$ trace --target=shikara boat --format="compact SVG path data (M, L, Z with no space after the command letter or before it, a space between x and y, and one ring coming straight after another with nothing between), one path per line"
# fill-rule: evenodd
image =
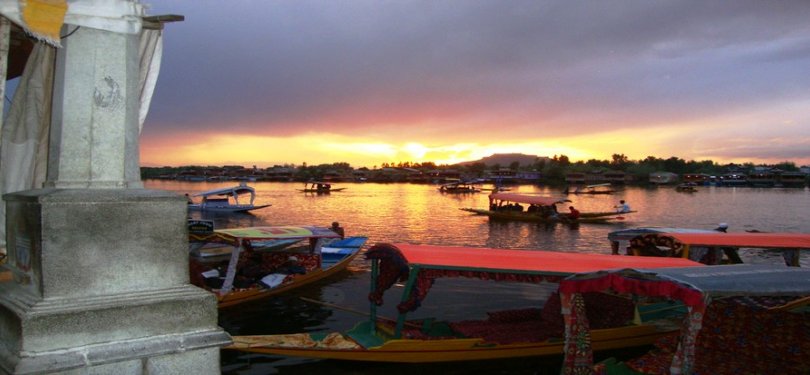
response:
M577 274L563 280L559 287L566 326L564 374L810 374L810 308L810 269L760 264L658 269L630 269ZM659 338L650 351L640 357L624 360L610 359L593 366L593 351L598 344L588 326L590 315L582 295L596 292L608 293L637 301L652 301L673 306L669 311L680 309L686 313L676 321L681 328L677 333Z
M483 191L478 187L475 184L462 182L456 181L458 182L452 182L441 185L438 190L442 193L454 194L477 193Z
M729 263L733 264L742 263L738 253L740 249L764 249L780 251L787 266L799 266L800 251L810 249L810 234L802 233L745 232L735 233L726 233L714 231L702 231L698 230L669 232L654 232L638 235L630 240L627 250L628 255L675 257L686 258L712 265Z
M557 283L564 277L583 271L635 267L700 267L704 265L684 259L670 258L617 257L608 255L528 250L514 250L400 244L378 244L367 250L366 257L372 261L369 318L345 333L309 333L256 336L233 336L234 344L227 348L250 352L291 356L359 361L425 363L540 356L558 356L562 354L563 323L558 299L550 298L544 305L515 310L489 312L487 319L449 322L430 319L408 320L407 314L417 310L437 279L462 277L481 281L482 286L496 282L508 287L524 288L526 284ZM586 303L595 308L605 308L600 318L594 318L593 342L600 350L649 344L656 338L676 328L644 323L627 325L635 314L629 301L613 299L609 296L597 296ZM396 319L385 319L377 316L377 307L383 304L383 294L398 281L406 280L397 310L399 314ZM470 298L474 300L479 295L471 293Z
M625 249L625 253L629 255L641 255L637 252L630 248L630 242L639 239L645 235L651 234L672 233L716 233L716 231L707 229L668 227L638 227L618 230L609 232L607 237L610 242L613 254L619 254L621 249Z
M231 246L231 251L214 256L202 253L190 255L190 283L217 294L219 308L223 308L280 294L292 289L323 279L344 270L359 253L360 249L367 241L367 237L350 237L345 239L328 228L305 226L269 226L214 230L209 234L189 233L191 243L218 243Z
M310 182L305 184L305 189L299 189L300 192L311 193L324 194L328 194L332 192L337 192L345 190L347 188L336 188L332 187L331 183L327 182Z
M255 189L243 182L236 186L216 189L194 194L193 197L201 197L199 204L191 200L187 206L189 210L198 210L214 212L245 212L260 209L270 206L269 204L263 205L254 205L254 201L256 196ZM240 203L239 196L249 196L247 203Z
M604 194L611 194L616 191L612 188L610 183L603 183L601 184L595 184L591 185L579 186L571 190L567 186L563 193L566 194L589 194L593 195Z
M697 187L695 183L690 182L688 183L684 183L677 185L676 184L675 191L680 192L693 193L698 191Z
M624 215L631 213L605 212L580 213L579 218L573 219L564 213L558 213L557 205L566 203L571 200L514 193L491 193L489 197L489 209L467 208L461 208L461 210L487 216L491 219L498 220L523 221L543 223L564 223L569 224L588 223L605 224L625 219Z

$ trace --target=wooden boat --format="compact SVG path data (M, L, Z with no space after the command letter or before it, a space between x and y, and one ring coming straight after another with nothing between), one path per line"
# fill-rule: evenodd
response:
M454 194L458 194L475 193L481 192L480 188L471 183L460 182L452 182L441 185L438 190L442 193Z
M305 189L299 189L300 192L311 193L324 194L328 194L332 192L337 192L345 190L347 188L332 188L331 183L325 182L311 182L305 184Z
M487 320L448 322L425 319L410 322L406 315L419 307L436 279L458 277L477 279L483 283L498 282L519 288L527 284L556 283L564 277L580 271L634 267L699 267L704 265L684 259L666 258L619 257L607 255L557 252L397 244L377 244L368 250L366 257L372 261L369 318L345 333L307 333L283 335L233 336L234 344L227 348L250 352L291 356L360 361L424 363L562 355L562 324L559 306L551 299L541 308L491 312ZM592 335L596 348L607 349L648 344L665 332L671 332L673 328L663 330L652 324L626 325L625 318L632 318L633 311L624 309L623 313L605 314L607 318ZM398 307L399 314L396 320L377 318L377 306L383 304L383 293L397 281L406 280ZM610 303L592 301L602 306L612 308L623 303L611 299ZM660 262L647 263L655 258Z
M576 224L583 223L606 224L625 219L623 215L630 213L604 212L580 213L580 218L574 219L565 214L558 213L557 206L571 200L514 193L491 193L489 197L489 209L461 208L461 210L481 215L485 215L494 220L522 221L544 223L555 223ZM528 205L525 209L521 204Z
M611 183L603 183L601 184L597 184L581 186L576 187L574 190L570 190L567 186L563 193L566 194L611 194L616 191L611 188Z
M810 316L807 305L810 301L810 270L776 265L733 265L684 268L654 269L628 269L578 274L567 278L560 283L561 304L565 315L566 346L563 373L568 374L602 373L629 374L805 374L810 372L807 356L810 351ZM670 304L675 308L688 309L683 317L676 321L681 328L678 333L658 339L652 350L641 357L623 361L607 360L593 367L593 351L598 343L594 338L588 336L588 307L580 303L583 293L606 292L640 301L648 299Z
M198 210L216 212L246 212L263 208L270 206L270 204L262 205L254 205L255 195L256 197L255 189L242 182L238 186L216 189L194 194L193 197L201 197L201 201L197 204L190 200L187 206L189 210ZM248 203L240 203L239 196L249 196Z
M619 254L621 249L625 249L625 254L630 255L640 255L639 253L635 253L630 248L630 242L644 235L656 233L712 233L717 231L704 229L667 227L636 227L609 232L607 237L610 243L613 254Z
M675 231L653 232L635 236L630 241L628 255L676 257L686 258L712 265L731 263L743 263L737 252L741 249L761 249L776 250L781 252L786 265L798 267L800 251L810 249L810 234L800 233L771 233L753 232L729 233L697 230L685 231Z
M675 189L677 192L681 192L692 193L699 191L698 190L695 183L684 183L677 185L676 185Z
M280 294L292 289L326 278L343 270L357 256L368 237L351 237L341 240L339 235L328 228L305 226L267 226L216 230L208 234L190 233L190 243L219 243L231 246L230 252L214 256L190 256L190 273L191 283L216 294L219 308L223 308Z

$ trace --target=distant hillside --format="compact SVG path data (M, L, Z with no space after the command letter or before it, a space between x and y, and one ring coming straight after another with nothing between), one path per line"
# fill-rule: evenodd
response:
M489 167L493 166L497 164L503 167L507 167L514 162L518 162L522 166L532 165L539 159L548 159L548 157L542 157L534 155L528 155L520 153L512 153L508 154L496 154L474 161L463 162L458 164L463 166L478 163L483 163Z

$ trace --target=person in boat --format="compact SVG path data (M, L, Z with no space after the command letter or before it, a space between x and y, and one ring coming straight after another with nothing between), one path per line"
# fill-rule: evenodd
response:
M340 226L339 222L336 221L332 223L331 230L337 234L340 235L341 239L345 238L345 232L344 228Z
M193 200L192 199L187 192L185 195L186 201L187 199L187 204L193 204Z
M620 200L619 205L615 206L615 209L616 207L618 213L626 213L631 211L631 209L629 205L624 201L626 200Z
M274 273L285 274L289 275L298 274L306 274L306 268L300 264L299 259L295 256L290 256L284 263L274 270Z
M743 262L735 248L725 247L720 248L732 264L739 264ZM713 230L724 233L727 233L728 227L727 223L722 222L717 225L719 226Z
M253 250L252 246L246 243L244 246L244 252L240 256L237 265L236 274L232 285L237 288L247 288L255 284L265 273L263 270L263 258L262 254Z
M573 206L569 206L569 211L570 211L566 216L569 221L575 221L579 219L580 217L580 211L578 210Z
M559 213L555 204L551 204L549 207L549 211L550 217L555 219L559 218Z

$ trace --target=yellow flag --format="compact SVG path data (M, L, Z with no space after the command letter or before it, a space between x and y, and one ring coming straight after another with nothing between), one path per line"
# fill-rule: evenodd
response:
M20 0L20 6L22 14L22 19L25 23L26 29L36 37L58 45L60 37L60 31L63 24L65 15L67 11L67 4L66 0Z

